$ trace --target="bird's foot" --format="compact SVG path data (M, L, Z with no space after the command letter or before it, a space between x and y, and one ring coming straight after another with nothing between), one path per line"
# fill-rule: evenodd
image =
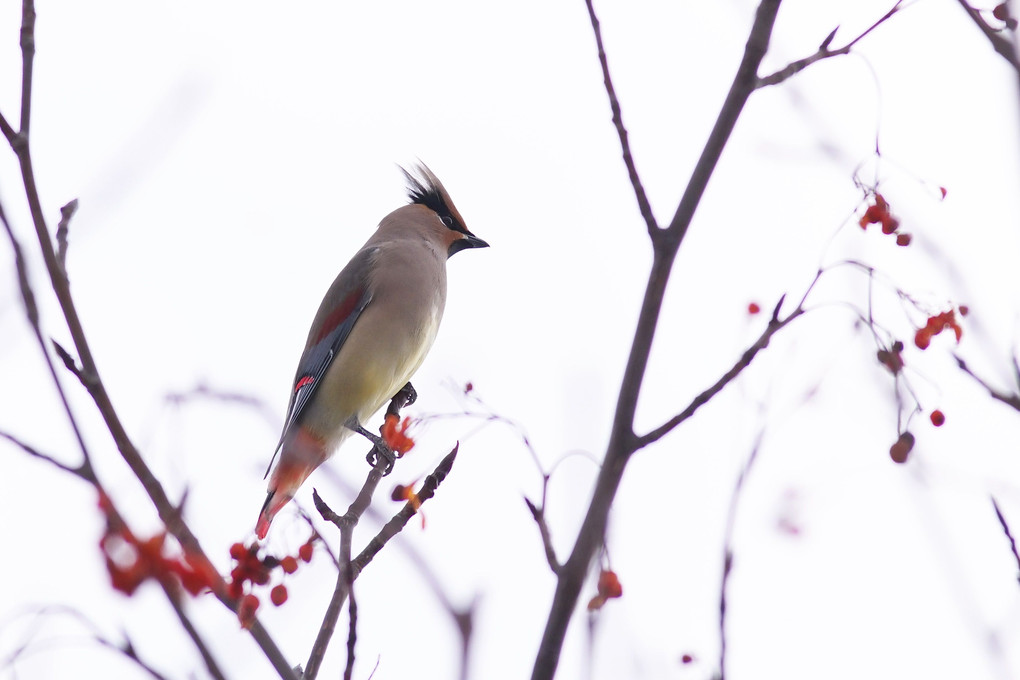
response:
M372 450L367 454L366 459L371 466L376 467L380 462L384 463L382 470L383 477L387 475L392 471L397 456L383 438L368 431L359 424L355 430L363 436L370 440L373 444Z
M401 409L407 406L414 404L418 396L416 391L410 382L407 382L393 397L387 409L387 415L394 415L399 417Z

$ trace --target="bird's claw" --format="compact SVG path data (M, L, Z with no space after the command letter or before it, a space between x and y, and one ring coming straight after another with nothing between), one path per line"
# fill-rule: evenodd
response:
M416 391L411 383L407 382L393 397L387 409L387 415L393 415L399 417L401 408L414 404L418 396Z
M384 461L384 465L381 471L383 476L386 476L392 472L396 458L395 453L383 442L378 442L366 456L367 461L373 468L379 465L380 460Z
M370 432L358 425L356 429L357 432L373 442L373 447L369 452L366 457L367 462L374 468L383 462L382 475L386 476L392 471L397 456L383 438Z

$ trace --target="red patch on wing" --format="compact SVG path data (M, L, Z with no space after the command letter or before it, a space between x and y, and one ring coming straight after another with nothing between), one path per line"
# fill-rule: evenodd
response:
M359 288L350 293L326 318L320 331L314 341L316 344L332 332L348 318L363 295L363 289Z
M314 382L314 377L307 375L300 379L297 383L294 388L295 393L301 389L301 388Z

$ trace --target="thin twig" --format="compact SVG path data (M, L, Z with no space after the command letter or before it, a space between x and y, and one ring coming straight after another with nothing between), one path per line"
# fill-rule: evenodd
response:
M352 572L350 566L350 555L349 552L345 555L346 560L343 572L346 576L347 580L347 591L349 619L347 646L347 658L344 673L344 680L352 680L353 671L355 659L355 646L357 635L356 631L357 625L357 607Z
M33 65L34 61L35 47L34 29L36 17L33 0L22 0L22 23L20 37L20 42L23 58L20 133L26 140L29 133L30 123Z
M756 87L760 88L780 83L795 75L816 62L833 57L847 55L856 44L902 9L903 0L898 0L893 7L867 29L841 48L829 49L829 43L835 34L835 30L822 42L818 50L812 55L792 62L782 69L768 76L758 79Z
M78 476L90 475L86 479L94 479L89 452L61 382L42 333L38 309L28 276L27 269L20 245L6 217L1 203L0 206L0 219L10 240L15 257L15 262L20 289L27 317L56 388L70 425L80 448L83 458L77 472Z
M760 450L762 436L760 432L749 455L739 474L731 497L727 514L724 541L723 570L720 589L719 610L719 625L720 645L719 668L718 680L725 680L726 672L725 668L726 650L726 621L728 585L733 563L733 537L737 508L743 487Z
M1010 550L1017 563L1018 569L1018 580L1020 580L1020 553L1018 553L1017 545L1016 541L1004 516L994 496L991 496L992 504L999 522L1010 544Z
M431 474L426 476L419 491L415 494L417 502L408 501L378 533L369 542L359 555L352 560L352 570L355 577L359 575L379 551L385 546L388 541L398 534L416 513L422 504L434 496L435 491L452 469L459 447L458 443L440 462Z
M1020 394L1002 392L994 388L972 371L961 357L954 355L956 361L959 368L968 375L987 391L992 398L1001 402L1020 412Z
M730 369L717 380L714 384L697 395L685 409L658 427L644 435L638 437L636 441L637 448L642 448L658 440L693 415L698 409L709 401L745 370L751 363L759 352L768 346L773 336L806 312L803 307L799 307L782 320L771 320L757 340L746 350Z
M592 0L585 0L597 45L599 60L603 75L605 89L610 102L613 123L619 137L624 161L638 204L640 212L646 223L647 229L650 237L656 238L660 230L640 179L629 143L628 133L622 121L622 110L613 85L610 75L607 56L604 48L600 25L594 10Z
M12 666L22 657L34 653L41 644L34 639L44 621L62 615L68 617L88 630L90 639L100 646L115 652L125 657L156 680L167 680L167 678L139 656L130 638L124 632L124 642L118 643L105 637L95 622L78 610L66 605L48 605L27 613L34 617L33 628L25 641L15 649L0 663L0 667L5 668Z
M461 679L466 680L467 675L471 636L473 631L473 617L475 601L465 607L455 606L445 591L443 586L430 564L411 542L401 541L396 544L407 556L415 566L415 574L423 580L443 608L450 616L460 636L461 652ZM330 469L326 469L322 472L330 477L332 482L352 495L356 493L349 483ZM364 517L378 524L384 524L390 518L371 505L366 510ZM313 533L325 543L325 540L315 527L308 515L302 512L302 516L309 524ZM342 567L332 551L327 551L338 570Z
M555 550L553 546L550 531L544 515L544 503L541 509L536 506L531 500L525 497L525 501L539 529L547 561L551 570L554 574L558 574L561 570L561 566L555 554Z
M452 452L444 457L432 474L426 477L420 491L416 494L418 503L407 502L367 545L357 557L350 561L349 579L352 583L387 542L400 531L417 511L417 507L432 497L436 489L452 468L458 447L455 446ZM376 487L381 479L387 463L382 457L377 457L376 464L369 473L361 492L342 517L330 509L313 489L313 497L316 507L324 519L336 525L341 531L341 565L343 562L345 536L350 536L354 527L367 508ZM304 680L314 680L319 670L344 602L348 595L348 571L342 568L337 578L337 583L306 665Z
M370 471L362 488L344 516L339 515L330 509L313 488L313 500L323 519L336 525L340 530L341 539L340 560L341 568L338 573L335 588L318 633L308 657L303 678L307 680L314 680L320 668L348 592L347 588L348 578L353 582L357 575L350 563L350 548L353 529L369 505L373 494L383 476L388 463L383 456L377 456L375 464Z
M170 580L169 575L158 579L180 623L197 648L211 676L219 680L225 680L225 677L208 646L184 609L179 596L180 589L177 583Z
M73 199L61 208L61 218L58 223L58 227L56 232L57 248L57 260L66 273L66 259L68 247L68 234L70 221L78 208L78 199Z
M64 471L83 479L91 482L90 476L85 472L81 466L77 467L70 466L58 460L52 456L41 452L35 448L16 437L4 431L0 431L0 436L22 449L23 451L31 456L45 461Z
M15 149L18 144L19 135L13 128L2 113L0 113L0 129L10 145Z

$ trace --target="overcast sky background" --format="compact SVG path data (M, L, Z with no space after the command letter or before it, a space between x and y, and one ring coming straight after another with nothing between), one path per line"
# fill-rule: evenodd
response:
M622 164L584 2L177 3L73 2L39 2L32 141L37 179L52 229L65 202L78 197L67 264L73 292L105 382L130 433L175 499L188 489L187 520L226 573L228 545L252 535L296 363L312 316L330 282L383 216L407 200L397 165L425 161L443 181L472 230L493 246L451 259L447 311L436 345L414 380L420 398L409 414L496 413L522 426L551 478L548 511L556 548L565 558L584 512L605 442L650 260L650 247ZM926 353L907 349L908 377L924 411L910 422L919 442L907 466L888 459L898 422L893 387L854 311L867 305L868 281L858 271L831 269L811 297L813 311L781 333L745 374L683 427L632 459L611 517L609 551L625 596L606 605L590 638L583 613L571 625L558 678L708 678L716 668L723 531L735 479L759 437L762 445L737 509L728 615L728 674L733 678L1011 678L1020 673L1020 598L1016 566L988 499L992 493L1020 531L1020 417L953 368L952 350L999 388L1008 388L1020 333L1020 153L1016 77L954 1L919 0L859 44L855 55L817 64L786 84L753 94L705 196L675 267L638 413L639 432L661 424L728 369L768 320L746 314L751 300L770 311L782 294L798 300L818 268L851 257L877 267L872 303L879 322L908 344L925 315L901 303L898 287L936 313L958 302L970 306L960 346L941 334ZM376 505L390 515L389 485L426 475L458 439L462 449L452 475L404 535L428 566L389 546L359 580L358 677L390 678L455 676L458 654L454 629L420 574L428 568L458 606L477 601L472 678L527 678L555 584L522 496L541 497L541 474L514 428L476 416L433 419L417 429L418 445L384 484ZM97 544L103 524L90 488L0 443L0 515L6 517L0 603L0 662L35 632L37 648L0 677L67 678L84 668L108 668L110 677L143 677L122 659L87 642L83 627L58 614L33 623L32 611L58 602L85 612L114 640L126 629L141 655L170 677L205 677L199 660L158 590L150 584L129 600L110 588ZM755 4L732 2L597 3L609 58L642 179L659 222L669 221L739 62ZM73 464L77 451L25 319L7 245L0 266L0 427ZM835 26L839 46L884 14L891 2L783 2L764 73L811 53ZM290 660L304 664L333 586L335 570L321 554L287 582L292 600L261 617ZM158 530L156 516L72 375L62 375L103 478L140 535ZM270 677L271 669L232 615L207 595L189 607L231 677ZM876 179L914 241L908 249L856 224L863 196L852 180L857 168L866 183ZM364 444L352 441L304 486L297 500L310 510L313 485L339 510L351 499L335 479L364 480ZM16 121L20 87L19 6L0 6L0 111ZM25 250L37 253L13 154L0 152L0 197ZM297 551L308 531L291 506L275 521L268 545L275 554ZM72 347L37 256L31 271L48 334ZM200 386L258 398L265 412L204 399L170 406L166 396ZM344 665L344 618L322 673L336 678ZM948 418L938 431L926 419L935 407ZM484 407L462 395L469 380Z

